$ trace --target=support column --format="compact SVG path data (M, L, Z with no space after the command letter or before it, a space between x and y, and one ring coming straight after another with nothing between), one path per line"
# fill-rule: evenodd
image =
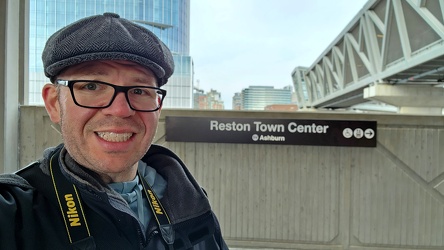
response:
M444 107L444 87L435 87L429 83L422 85L405 85L401 84L397 85L381 84L375 84L364 89L364 98L392 105L399 108L399 113L407 114L430 115L441 115Z
M399 113L402 114L409 114L428 115L443 115L443 108L437 107L428 107L430 108L424 107L400 107L399 109Z
M24 66L22 62L24 53L22 45L24 44L20 35L23 34L23 17L24 1L10 0L0 1L0 33L5 34L0 41L0 173L16 171L19 167L19 113L19 90L23 84L23 73Z

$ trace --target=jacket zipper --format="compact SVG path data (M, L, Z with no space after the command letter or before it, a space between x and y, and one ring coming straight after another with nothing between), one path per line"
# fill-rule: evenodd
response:
M148 246L150 242L155 236L159 234L159 232L157 229L153 231L148 235L146 242L146 245L144 246Z

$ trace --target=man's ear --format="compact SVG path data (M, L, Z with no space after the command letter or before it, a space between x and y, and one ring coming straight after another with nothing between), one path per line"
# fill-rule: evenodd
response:
M53 84L45 84L42 90L42 95L47 112L49 115L52 122L57 124L59 123L61 118L60 113L60 104L58 99L57 86Z

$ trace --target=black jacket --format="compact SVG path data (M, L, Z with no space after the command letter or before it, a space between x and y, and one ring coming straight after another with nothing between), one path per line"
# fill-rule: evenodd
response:
M43 159L13 174L0 175L0 249L135 249L191 249L195 250L208 249L213 250L228 249L222 237L218 222L212 211L206 195L177 156L167 149L153 144L142 160L155 169L168 183L161 202L171 221L171 225L174 232L174 246L168 246L163 238L156 221L152 219L145 233L139 221L122 199L105 184L93 173L75 163L68 154L63 158L64 149L62 144L55 148L46 151ZM71 245L49 171L49 165L50 157L60 151L60 171L63 175L65 182L75 184L81 198L83 209L91 236L76 242Z

